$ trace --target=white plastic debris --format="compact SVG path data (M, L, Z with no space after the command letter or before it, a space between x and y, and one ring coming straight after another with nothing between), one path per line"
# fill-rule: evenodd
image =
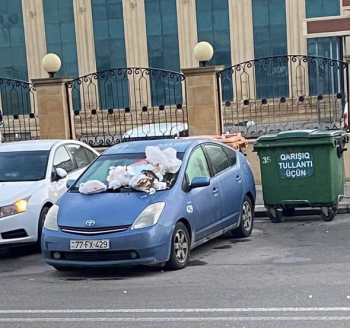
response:
M155 190L165 190L167 188L167 184L164 182L157 181L153 182L153 185L152 185Z
M129 186L132 188L136 190L143 191L149 190L152 186L153 181L148 177L144 174L140 174L142 175L134 176L132 177L129 182Z
M141 175L142 173L142 171L148 170L153 171L154 168L153 165L149 164L136 164L138 163L127 166L127 169L130 174L130 175L134 176Z
M85 194L93 194L103 192L107 190L107 186L103 183L97 180L91 180L84 183L80 184L79 191L80 193Z
M109 169L109 174L106 180L109 182L109 188L117 189L117 188L128 186L131 175L128 171L127 167L125 166L119 166L115 167L111 166ZM118 187L119 183L121 185Z
M162 151L158 146L147 146L145 151L146 155L146 159L155 166L161 167L160 173L163 175L167 173L175 173L181 168L182 161L177 158L177 151L173 148L167 148Z

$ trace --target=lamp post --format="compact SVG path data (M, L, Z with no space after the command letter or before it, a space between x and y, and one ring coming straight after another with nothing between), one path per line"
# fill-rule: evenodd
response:
M214 52L213 48L211 44L205 41L201 41L203 42L199 42L194 48L194 56L199 62L201 67L207 66L207 62L210 61L213 56Z
M61 68L61 61L59 57L56 54L50 53L43 57L42 64L42 68L48 73L50 78L53 78L55 73Z

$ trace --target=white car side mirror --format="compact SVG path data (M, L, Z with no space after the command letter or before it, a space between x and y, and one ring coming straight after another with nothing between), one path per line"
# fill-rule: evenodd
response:
M56 168L56 172L58 176L62 179L63 179L68 175L67 171L63 170L65 169L60 168Z

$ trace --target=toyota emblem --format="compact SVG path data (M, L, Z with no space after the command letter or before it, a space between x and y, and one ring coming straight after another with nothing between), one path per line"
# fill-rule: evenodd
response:
M86 222L86 226L90 227L95 225L95 221L93 220L89 220L87 221Z

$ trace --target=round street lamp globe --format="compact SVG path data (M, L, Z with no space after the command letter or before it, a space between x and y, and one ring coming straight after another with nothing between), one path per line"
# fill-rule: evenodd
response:
M61 67L61 61L59 57L56 54L50 53L43 57L42 64L43 69L48 73L49 73L49 77L54 77L54 75Z
M194 48L194 55L197 61L198 60L199 61L201 66L206 66L207 62L213 57L214 52L213 48L211 44L205 41L201 41L203 42L199 42Z

